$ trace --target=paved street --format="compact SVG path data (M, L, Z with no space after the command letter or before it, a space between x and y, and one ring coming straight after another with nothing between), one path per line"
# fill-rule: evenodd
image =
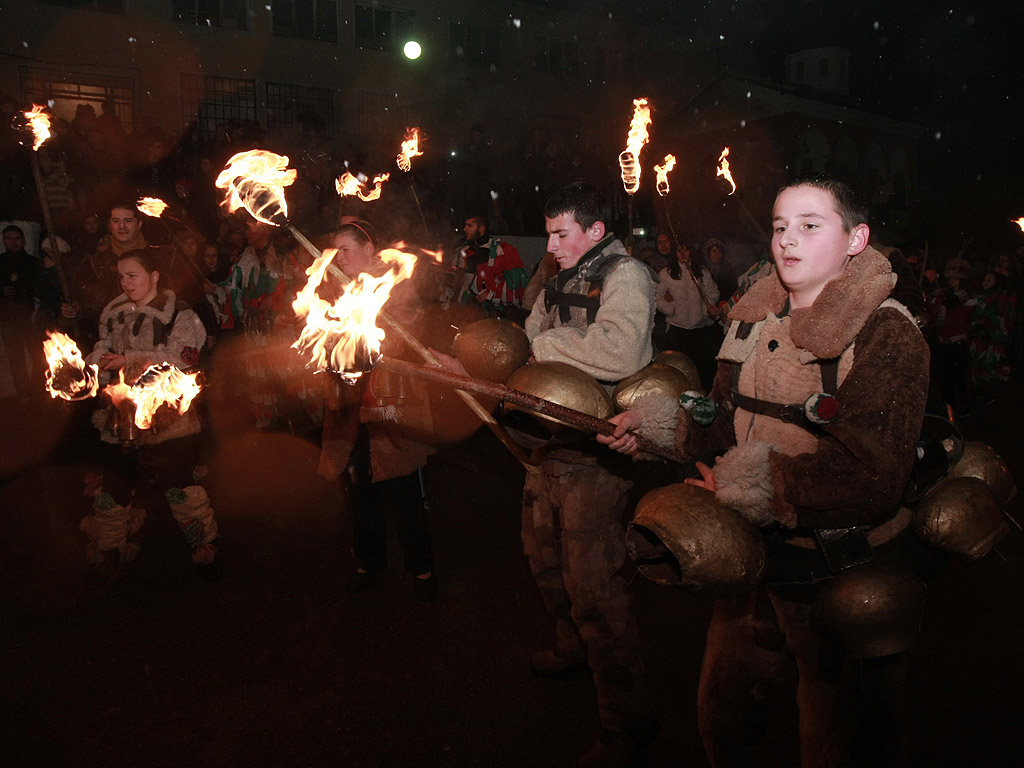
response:
M210 585L192 573L186 545L167 512L151 510L141 555L107 588L89 581L78 522L86 511L80 480L88 466L88 443L67 430L76 406L50 402L5 414L2 464L0 562L0 699L5 766L570 766L595 737L596 703L591 681L549 682L532 677L527 666L529 651L552 643L551 629L521 552L517 526L522 470L487 432L441 449L428 464L426 480L433 516L441 594L435 604L418 603L393 540L391 564L381 584L352 597L341 588L353 567L344 502L337 488L316 475L317 446L291 434L256 434L214 413L218 444L210 458L211 490L225 547L226 579ZM1024 701L1024 536L1016 531L982 562L952 564L932 583L921 644L913 659L912 765L922 768L1024 765L1024 745L1019 737ZM636 580L637 611L653 695L663 728L645 763L651 766L705 766L696 728L695 693L709 605L700 595ZM1019 388L964 425L967 436L983 439L1003 454L1019 480L1024 477L1024 458L1017 437L1024 427ZM772 766L795 765L785 741ZM1011 510L1022 520L1020 501Z

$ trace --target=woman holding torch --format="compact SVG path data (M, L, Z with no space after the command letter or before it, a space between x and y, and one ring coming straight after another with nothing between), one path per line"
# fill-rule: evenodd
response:
M207 579L216 580L223 575L217 538L217 523L205 489L199 484L197 463L200 422L194 408L177 414L164 407L157 414L152 428L140 430L111 463L122 468L131 480L123 485L115 472L105 472L102 478L87 478L94 514L82 521L82 529L91 538L90 560L115 570L135 557L139 547L128 538L140 528L145 513L133 506L154 488L162 490L173 515L192 548L191 560ZM119 376L132 385L153 364L170 364L181 370L196 368L207 334L195 311L177 300L173 291L159 289L160 275L154 249L125 251L116 262L122 292L105 307L100 317L99 340L86 362L99 365L101 380ZM114 405L93 415L104 443L119 444L124 436L124 416L118 430L117 414L126 413Z
M432 448L411 438L410 427L418 434L430 423L429 406L425 390L409 380L388 375L378 367L371 376L362 376L355 385L338 384L345 401L325 411L320 474L331 479L341 476L350 501L353 531L353 548L359 566L345 587L349 593L361 592L371 586L387 563L385 507L392 507L407 570L414 575L415 596L426 603L435 599L437 586L433 571L433 553L428 514L420 473ZM333 243L338 252L334 260L349 279L355 280L361 273L376 275L385 271L377 252L373 230L367 222L359 220L344 224L335 235ZM385 311L407 327L413 327L420 314L419 301L411 281L395 284ZM390 356L401 356L403 343L391 334L385 338L382 350Z

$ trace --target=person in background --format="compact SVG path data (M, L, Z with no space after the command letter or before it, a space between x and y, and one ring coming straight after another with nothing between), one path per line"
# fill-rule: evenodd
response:
M655 331L654 344L660 350L676 350L685 353L696 365L704 386L708 386L715 376L715 356L723 338L722 330L718 322L722 312L718 306L719 292L708 268L704 265L700 256L693 253L685 244L678 246L674 263L659 272L655 295L657 308L664 315L664 327Z
M736 292L739 273L726 257L726 246L722 240L712 237L705 242L703 248L704 261L718 287L720 296L725 297L731 296Z
M971 268L969 262L955 257L947 263L944 272L944 288L931 299L928 308L929 319L935 334L932 350L934 358L934 369L939 379L943 401L953 409L955 416L969 415L968 374L971 325L977 300L967 289Z
M515 247L489 234L489 224L487 216L477 215L467 219L464 226L465 244L458 253L457 263L465 272L464 284L459 303L477 302L489 315L504 317L521 322L524 317L522 310L522 295L528 281L523 263Z

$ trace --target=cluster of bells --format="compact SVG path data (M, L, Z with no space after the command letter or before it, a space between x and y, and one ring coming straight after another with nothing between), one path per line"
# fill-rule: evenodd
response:
M640 501L627 531L626 549L643 576L659 584L684 586L714 596L734 594L764 582L767 550L761 532L736 512L718 502L713 493L687 484L675 484L649 491ZM611 395L596 379L570 365L552 362L528 362L531 348L523 330L507 320L490 318L470 324L454 338L452 350L472 377L498 383L603 420L630 408L638 398L658 392L675 398L687 391L703 392L697 370L687 355L672 351L660 352L649 366L618 384ZM1008 531L1004 510L1016 494L1016 487L1004 461L991 447L976 441L963 441L955 430L944 439L949 461L939 476L919 485L905 503L912 510L912 530L927 546L947 555L974 561L986 555ZM911 648L919 632L926 590L924 580L905 569L871 562L842 572L820 583L812 614L820 627L838 637L853 657L878 657ZM526 447L577 440L585 434L580 428L506 402L504 423L512 436ZM402 378L375 367L369 386L381 402L404 392Z

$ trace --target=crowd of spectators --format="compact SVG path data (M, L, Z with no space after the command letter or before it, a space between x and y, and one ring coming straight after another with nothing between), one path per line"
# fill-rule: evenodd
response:
M112 99L97 109L80 103L72 120L52 119L52 137L34 154L26 144L26 129L17 118L23 106L4 96L0 136L0 218L5 225L3 261L3 337L9 373L1 382L5 394L24 394L44 329L73 326L87 351L95 337L94 320L117 286L112 279L97 290L107 254L119 251L110 208L145 196L160 197L169 207L159 219L139 215L140 242L161 247L166 264L165 283L197 310L207 328L209 349L220 336L242 330L258 336L291 313L287 296L296 292L311 257L285 229L252 226L245 214L230 215L219 205L224 195L213 183L229 157L237 151L260 147L288 155L299 176L287 193L290 222L319 245L326 245L343 220L372 218L386 240L403 240L458 253L457 231L469 216L488 217L490 232L501 235L543 235L542 200L567 178L587 178L623 207L614 168L599 161L600 147L586 153L553 141L499 147L489 141L483 126L473 125L466 140L450 153L427 153L404 186L394 182L380 205L338 196L333 182L345 169L371 177L383 160L358 152L346 161L317 134L304 135L299 147L264 132L257 123L227 122L213 138L204 138L195 126L169 132L145 119L126 132ZM928 259L919 253L909 260L927 307L927 330L933 346L934 376L945 399L960 416L994 399L1024 355L1019 322L1020 253L1005 251L989 256L978 252ZM772 268L763 250L743 249L727 232L700 243L677 242L673 232L659 232L652 249L637 249L668 300L673 286L678 297L693 284L693 319L685 320L681 307L659 314L655 341L693 353L710 345L688 338L720 328L729 307L751 282ZM266 427L281 421L264 407L255 422ZM37 193L32 163L37 161L45 190ZM696 289L703 281L715 287L715 299ZM75 303L81 313L70 319L61 304ZM45 232L44 197L55 232ZM688 278L695 265L704 277ZM247 367L262 369L251 357Z

